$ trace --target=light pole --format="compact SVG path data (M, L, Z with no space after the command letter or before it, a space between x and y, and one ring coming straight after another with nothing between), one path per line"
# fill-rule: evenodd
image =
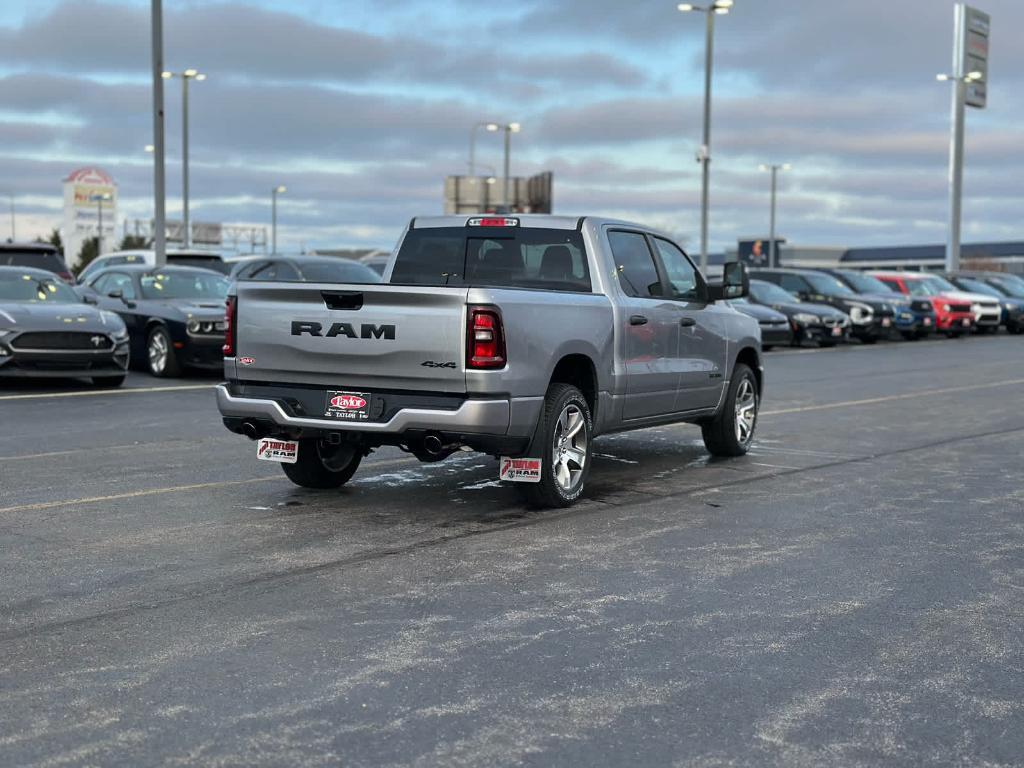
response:
M98 213L98 226L97 249L97 255L103 254L103 202L112 200L112 195L109 193L97 194L92 197L97 201Z
M715 15L726 15L734 4L733 0L715 0L708 6L700 6L689 3L679 3L676 8L681 12L704 12L706 17L705 64L703 123L703 133L702 144L697 158L702 165L701 223L701 247L700 262L701 270L706 272L708 264L708 227L709 205L709 172L711 140L710 133L714 19Z
M937 74L936 79L941 82L949 81L954 83L952 98L951 117L951 132L949 170L949 216L945 267L946 271L956 271L960 268L961 210L964 140L965 99L968 84L982 82L982 72L972 72L965 74Z
M498 131L500 126L496 123L492 122L478 122L472 128L470 134L469 165L469 174L471 177L475 176L475 170L476 166L475 157L475 149L476 133L479 128L484 128L489 132L494 132Z
M770 171L771 175L770 231L769 240L769 268L775 268L777 265L777 250L775 233L776 215L777 179L777 174L779 170L791 170L791 165L787 163L783 164L761 164L758 170L765 171Z
M11 234L11 238L12 242L16 240L16 235L15 202L15 197L14 193L9 193L10 201Z
M182 141L183 221L183 247L188 248L190 244L189 188L189 81L193 79L200 82L206 79L206 75L193 68L189 68L179 73L164 71L161 77L168 79L176 77L182 80L182 113L183 137Z
M160 268L166 264L165 185L165 156L163 52L162 15L162 0L151 0L151 55L154 167L153 179L154 185L154 239L155 265Z
M504 177L503 204L506 209L510 209L510 196L509 192L510 176L510 154L511 134L520 132L521 124L513 122L500 127L505 131L504 142Z
M272 255L277 254L277 196L286 192L286 187L283 185L278 185L272 188Z

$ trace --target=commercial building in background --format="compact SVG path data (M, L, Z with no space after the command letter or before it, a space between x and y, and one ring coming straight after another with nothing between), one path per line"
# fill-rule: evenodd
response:
M117 211L117 185L109 174L97 167L84 167L76 170L63 180L63 190L64 202L61 235L64 246L65 260L70 267L74 267L84 241L97 235L101 237L100 252L111 249L116 245Z
M544 172L531 177L513 177L509 179L509 200L507 206L502 198L504 186L501 178L482 176L450 176L446 178L444 192L444 214L520 213L552 213L553 203L552 197L553 177L552 172Z

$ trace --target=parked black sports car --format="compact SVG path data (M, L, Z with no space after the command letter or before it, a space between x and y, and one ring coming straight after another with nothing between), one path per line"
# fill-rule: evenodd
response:
M42 269L0 266L0 377L88 377L100 386L120 386L124 381L129 361L129 340L125 325L116 314L83 303L75 292L53 273Z
M799 346L805 341L816 341L822 346L832 346L848 340L851 325L849 317L844 313L828 305L807 303L772 283L759 280L751 280L749 298L752 303L766 306L783 314L788 318L794 334L793 344Z
M144 360L153 376L177 376L183 367L217 370L223 365L225 299L229 281L220 274L201 268L167 266L157 269L143 265L124 265L103 270L89 278L88 287L101 307L114 311L124 320L130 335L133 358Z
M784 345L788 346L793 344L794 334L786 315L767 306L752 303L746 298L730 300L728 303L740 312L758 320L762 337L762 350L769 350L774 346Z

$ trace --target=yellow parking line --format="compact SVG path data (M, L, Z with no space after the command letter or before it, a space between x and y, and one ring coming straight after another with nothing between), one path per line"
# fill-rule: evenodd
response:
M217 386L216 384L203 384L201 385L189 385L154 387L123 388L113 389L50 393L7 395L0 395L0 401L57 398L79 397L98 396L116 394L145 393L194 390L205 389L211 389Z
M873 404L945 394L989 389L1007 386L1024 384L1024 379L1014 379L996 382L928 390L920 390L908 393L879 397L804 406L782 409L761 411L760 416L767 416L806 412Z

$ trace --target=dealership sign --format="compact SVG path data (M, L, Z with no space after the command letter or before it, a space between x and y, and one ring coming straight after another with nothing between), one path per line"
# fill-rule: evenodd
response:
M67 261L72 264L76 261L83 242L101 233L101 251L113 249L116 235L117 213L117 185L105 171L95 167L84 167L76 170L63 180L63 192L64 198L62 236ZM103 232L98 233L101 220Z
M965 76L974 73L980 73L980 78L966 83L965 103L969 106L980 108L986 107L987 97L989 46L991 19L988 14L966 5L960 5L957 9L958 14L963 13L957 45L956 62L960 73Z

